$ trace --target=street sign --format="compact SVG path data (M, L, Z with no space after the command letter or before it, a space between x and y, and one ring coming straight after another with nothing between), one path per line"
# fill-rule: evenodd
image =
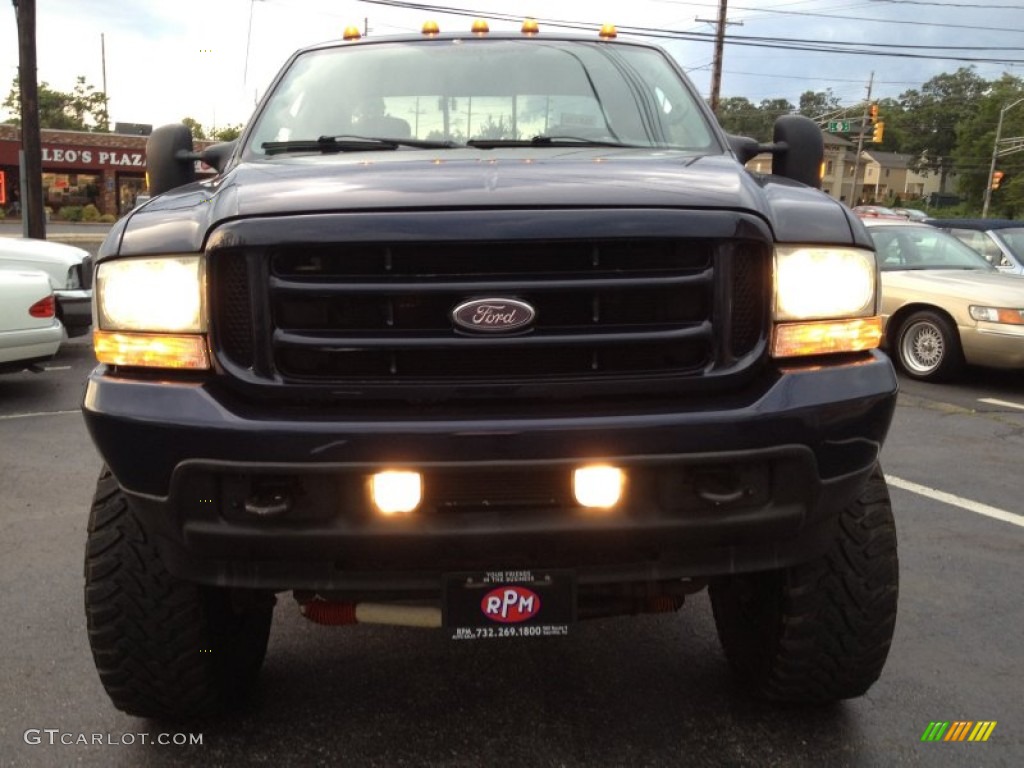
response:
M834 120L828 122L828 126L827 131L834 133L847 133L851 132L851 120Z

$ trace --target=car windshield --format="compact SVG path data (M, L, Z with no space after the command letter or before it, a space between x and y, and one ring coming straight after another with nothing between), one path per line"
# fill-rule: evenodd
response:
M400 43L375 43L320 49L302 53L292 62L261 109L248 140L248 155L262 156L290 151L296 152L416 149L416 142L430 142L429 149L474 144L483 149L504 144L563 147L594 142L604 145L676 148L697 151L722 151L693 92L662 52L645 46L562 40L439 39ZM372 148L358 139L391 139ZM322 137L346 137L346 142L323 141Z
M982 256L953 236L941 230L926 226L900 226L886 227L877 226L869 228L878 256L881 271L912 270L972 270L995 271L994 267Z
M999 230L999 235L1011 250L1020 258L1024 258L1024 227L1018 228L1008 228Z

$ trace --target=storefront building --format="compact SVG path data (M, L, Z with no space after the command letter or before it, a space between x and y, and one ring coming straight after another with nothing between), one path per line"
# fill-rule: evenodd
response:
M61 207L95 205L102 214L122 215L134 207L137 195L146 193L146 136L43 129L41 133L42 145L42 181L45 205L56 215ZM19 187L20 126L0 125L0 172L3 176L0 207L8 211L16 206ZM208 142L197 142L197 149Z

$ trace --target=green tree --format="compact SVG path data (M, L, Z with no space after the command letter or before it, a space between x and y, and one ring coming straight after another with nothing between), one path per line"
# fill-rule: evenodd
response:
M975 111L959 123L957 144L953 154L956 168L959 173L959 191L978 211L982 206L990 169L1000 114L1004 109L1000 148L1007 151L1024 137L1024 102L1014 104L1024 98L1024 80L1005 73L1000 80L992 82L987 93ZM1010 152L997 156L996 169L1005 174L998 189L992 191L989 214L996 217L1016 218L1024 214L1024 151Z
M799 97L798 113L817 120L834 114L842 110L840 100L830 88L820 92L806 91Z
M72 92L64 92L53 89L45 81L38 84L38 93L40 124L41 128L103 132L110 132L106 93L97 90L91 85L87 84L83 76L78 76ZM2 106L10 112L11 116L9 122L20 126L20 90L17 78L14 78L11 89Z
M730 134L749 137L764 141L770 139L771 135L770 126L765 125L764 116L754 104L744 97L731 97L721 99L719 103L718 119L725 130Z
M902 134L901 150L913 156L911 165L915 170L938 172L943 188L947 175L953 170L954 152L958 144L957 130L959 125L970 118L979 108L989 87L988 82L976 75L972 68L960 68L953 74L945 73L934 77L925 83L920 90L913 89L900 95L900 102L905 112L899 123Z
M181 119L181 123L190 129L191 132L194 139L203 140L207 138L206 132L202 125L198 121L193 118L187 116Z
M211 132L212 138L222 142L232 141L240 136L243 129L243 124L237 124L235 125L229 125Z

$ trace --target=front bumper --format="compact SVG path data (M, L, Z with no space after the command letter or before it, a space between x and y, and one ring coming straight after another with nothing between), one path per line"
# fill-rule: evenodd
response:
M851 362L788 369L754 393L654 409L595 415L547 415L543 417L435 418L324 417L296 412L285 421L281 411L234 403L207 384L140 381L97 369L90 378L83 410L95 442L176 575L206 583L273 589L342 590L358 595L436 592L443 572L495 568L573 568L582 583L644 581L775 568L813 558L830 544L837 512L854 500L876 462L895 407L897 383L890 364L880 352ZM625 502L613 513L588 513L558 495L573 467L599 459L624 466L631 480ZM364 489L368 474L395 465L423 472L429 506L399 520L374 515ZM272 515L255 514L252 499L288 497L287 508Z
M980 322L974 327L961 327L960 331L965 359L969 364L998 368L1024 368L1024 326Z

